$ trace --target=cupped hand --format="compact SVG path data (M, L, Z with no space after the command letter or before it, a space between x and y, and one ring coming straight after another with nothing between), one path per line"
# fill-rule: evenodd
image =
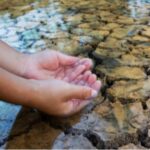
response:
M69 56L56 51L48 50L47 50L34 54L28 55L25 60L24 71L23 75L25 78L34 79L40 79L44 80L53 78L62 80L70 82L74 80L77 76L81 74L87 70L91 69L92 65L92 61L91 60L86 58L82 59L77 57Z
M91 72L85 72L84 74L78 77L78 79L74 80L74 83L68 83L64 81L54 79L52 80L33 80L35 87L34 86L35 91L34 98L32 98L32 104L31 106L50 115L61 116L68 116L78 112L84 107L92 101L90 100L94 98L97 96L99 88L100 88L100 82L96 80L95 75L91 74Z

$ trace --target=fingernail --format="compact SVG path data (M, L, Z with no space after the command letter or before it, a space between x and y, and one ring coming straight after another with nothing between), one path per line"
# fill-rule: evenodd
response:
M92 89L91 96L87 99L92 99L97 97L98 93L97 91L93 90Z
M92 89L91 96L93 98L97 97L98 93L97 91L93 90Z

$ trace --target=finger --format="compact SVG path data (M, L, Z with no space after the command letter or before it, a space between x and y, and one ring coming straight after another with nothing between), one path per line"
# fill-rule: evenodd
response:
M82 86L77 85L69 84L68 88L68 92L66 94L66 100L75 99L85 100L89 99L94 98L98 95L97 91L93 90L93 89L88 87Z
M83 79L86 83L88 79L91 74L92 74L91 71L86 71L83 75Z
M80 60L79 63L80 64L85 65L86 69L88 70L92 68L93 66L93 61L91 59L87 58L84 58Z
M73 70L71 71L73 72L68 72L67 75L68 80L71 81L73 80L85 71L85 69L86 69L84 65L79 65L81 66L76 66L78 67Z
M87 82L90 87L94 82L95 82L97 78L95 74L91 74L88 79Z
M92 88L97 91L99 91L102 85L101 81L99 80L96 81L96 82L91 85L91 89Z
M82 80L83 76L84 75L79 75L76 79L70 82L70 83L77 84Z
M67 55L59 52L57 52L58 58L59 61L61 65L67 66L68 65L72 65L76 63L80 58L72 56Z

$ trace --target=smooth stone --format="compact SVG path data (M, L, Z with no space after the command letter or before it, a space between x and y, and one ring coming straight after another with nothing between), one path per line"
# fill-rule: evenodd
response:
M111 58L115 58L119 57L125 53L125 52L120 51L116 50L112 50L103 48L97 48L93 53L94 57L100 60L102 60L107 61L105 59L110 57Z
M110 79L114 81L114 80L118 80L122 79L127 80L137 80L144 79L146 78L146 74L143 72L145 71L137 67L129 67L127 66L115 67L115 70L112 66L112 68L107 68L104 66L99 65L99 66L96 67L96 72L100 72L104 74Z
M125 28L116 28L116 30L115 28L110 36L114 38L121 39L122 39L128 36L131 31L129 30L131 29Z
M108 37L105 42L101 42L99 43L98 48L107 48L112 50L123 51L128 51L129 48L126 46L128 45L127 40L117 40L116 38Z
M147 99L148 95L149 96L148 92L150 91L150 87L148 85L150 81L149 78L148 80L140 81L128 80L130 81L118 81L113 84L107 91L108 97L111 99L118 99L124 103L126 103L134 101L142 100Z
M82 23L83 18L82 14L77 14L79 15L69 16L69 15L64 17L64 21L69 22L72 26L77 25L81 23Z
M122 57L116 60L122 65L127 66L135 66L133 67L138 66L142 67L148 65L150 63L150 59L148 62L148 59L142 58L138 56L136 56L131 53L132 54L125 54L121 56Z
M82 23L78 25L78 28L88 28L89 30L90 26L88 23Z
M100 27L100 30L111 30L117 28L121 27L120 26L119 24L115 23L109 23L107 24L102 27Z
M149 38L138 35L135 36L131 39L136 42L150 42L150 39Z
M126 16L119 16L118 20L117 18L117 23L121 24L130 25L134 24L134 19Z
M150 58L150 47L148 46L138 46L136 47L135 47L132 49L131 54L136 55L134 56L139 56L139 58L142 57L146 58Z
M74 135L74 136L70 134L67 135L61 134L55 141L53 145L52 149L71 149L69 150L74 149L95 149L95 148L87 138L82 135Z
M128 106L130 111L129 114L131 114L127 117L131 118L129 120L131 125L135 127L136 128L140 129L141 127L145 126L148 120L148 117L146 113L144 112L143 107L141 102L135 102L137 103L129 104Z
M150 27L145 27L143 31L141 33L142 35L150 38Z
M82 36L80 35L85 36L89 36L93 37L98 40L100 40L100 41L104 39L104 37L99 30L94 30L88 29L84 28L86 29L82 28L75 28L74 30L73 28L71 32L76 35L78 35Z
M92 48L89 44L81 45L79 41L75 40L63 39L64 38L60 39L52 40L51 41L47 43L49 48L53 49L66 53L66 54L75 55L82 53L86 51L86 52L90 52L92 49Z

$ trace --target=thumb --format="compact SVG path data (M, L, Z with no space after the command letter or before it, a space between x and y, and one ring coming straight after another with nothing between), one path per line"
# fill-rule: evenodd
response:
M98 94L99 93L91 88L85 86L81 86L70 84L69 89L67 93L68 93L67 98L67 100L76 99L85 100L95 98Z

